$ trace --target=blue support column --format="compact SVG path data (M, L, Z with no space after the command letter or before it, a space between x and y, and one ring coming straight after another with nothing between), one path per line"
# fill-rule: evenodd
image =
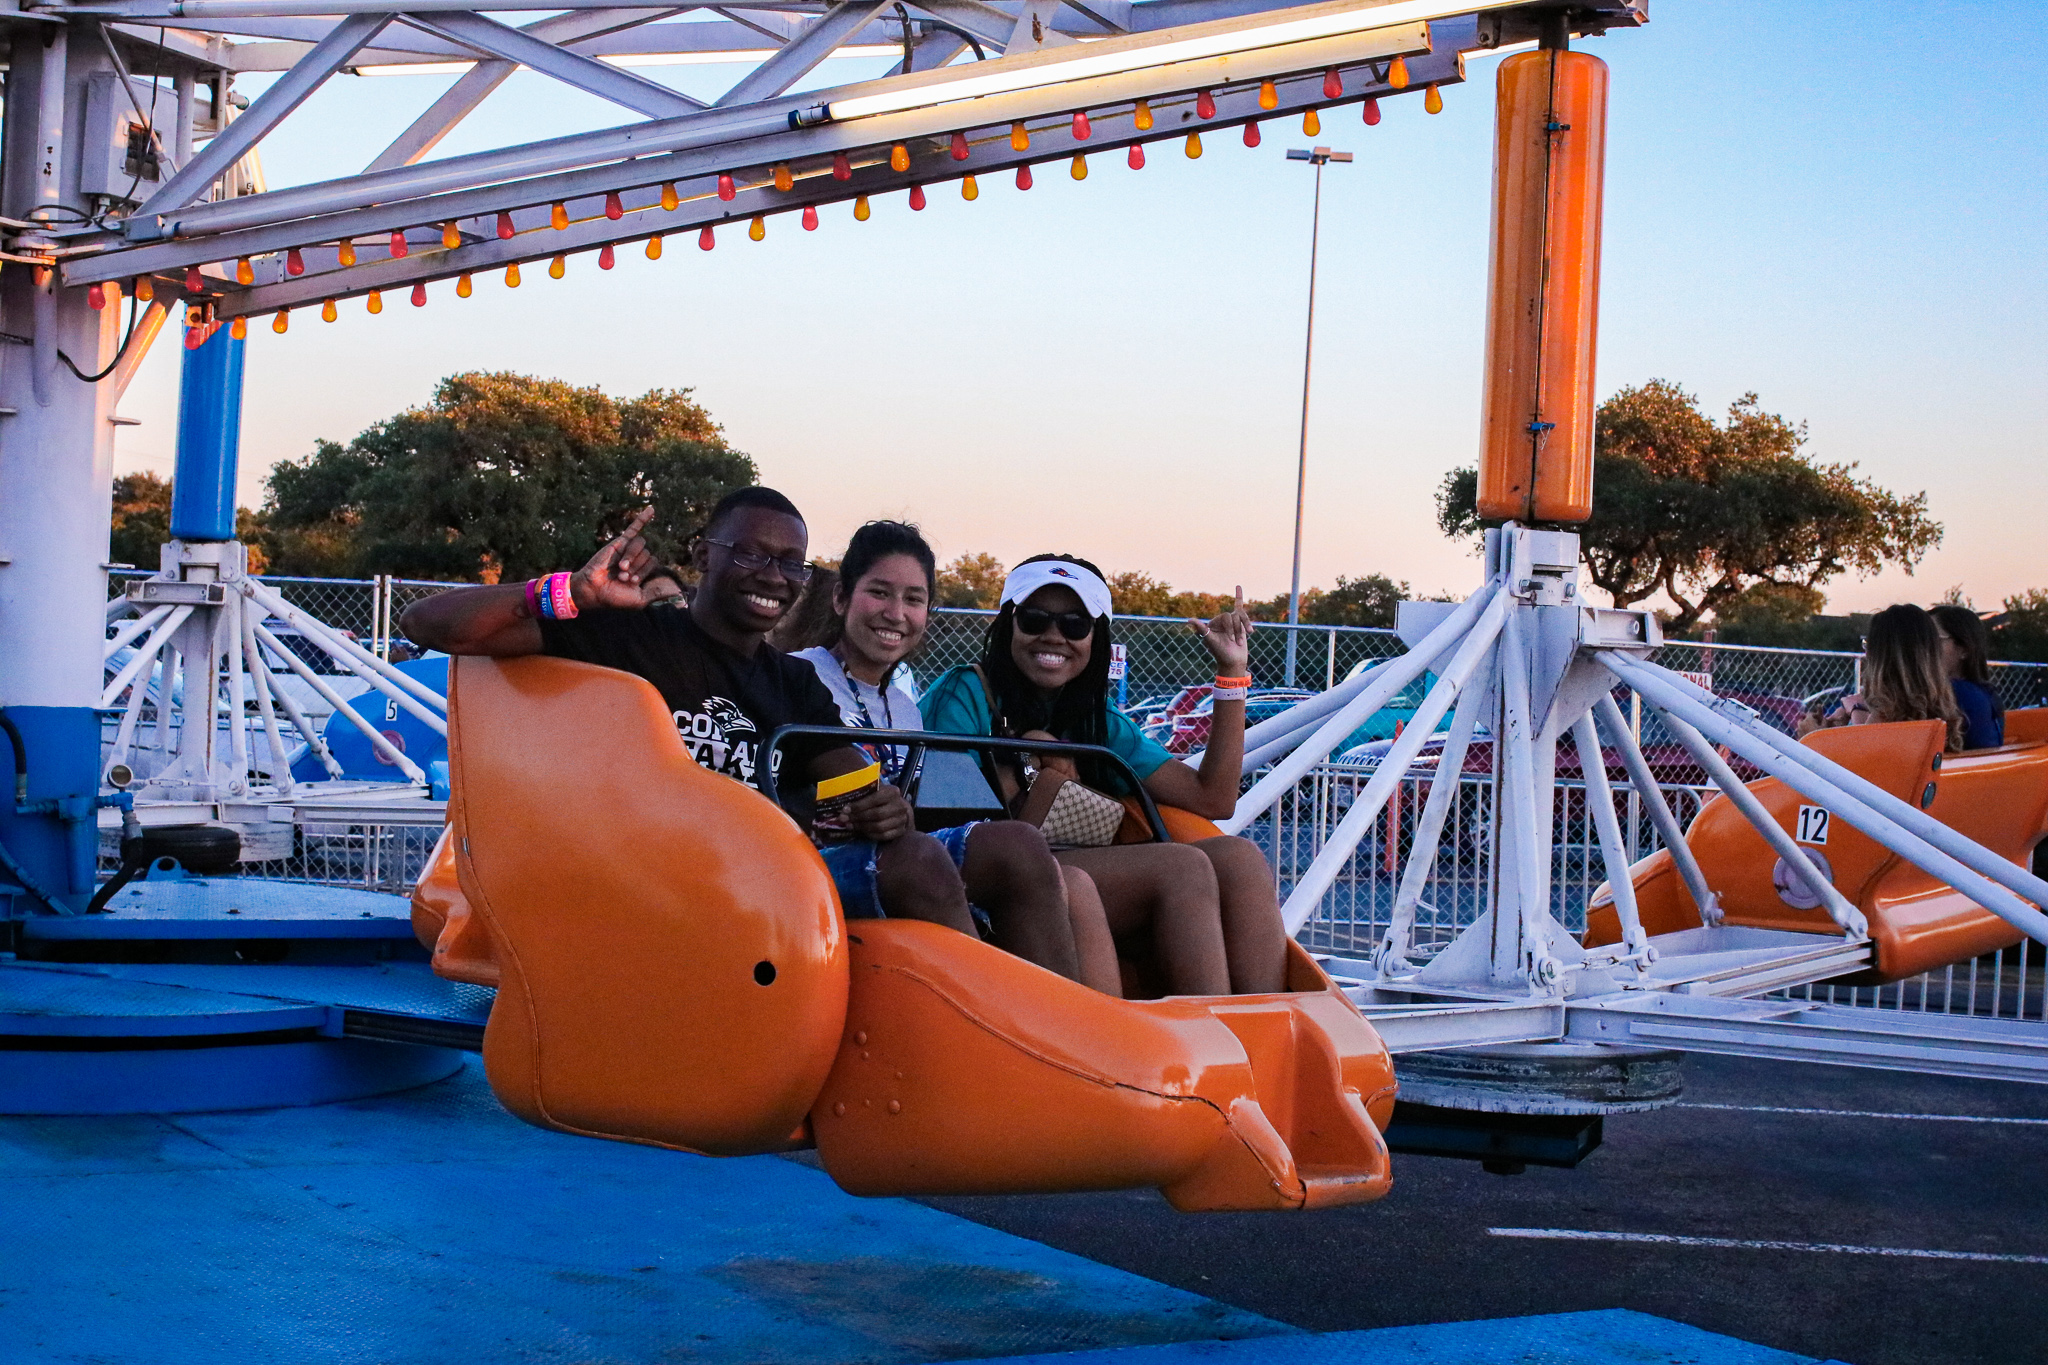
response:
M23 884L24 880L72 911L82 908L96 885L97 805L100 722L95 710L77 707L14 706L3 709L21 738L28 779L25 792L20 792L14 744L0 739L0 847L8 856L0 859L0 920L49 911ZM18 791L34 813L17 811ZM6 866L12 861L20 876Z
M245 344L223 328L198 347L184 351L170 533L185 542L234 540Z

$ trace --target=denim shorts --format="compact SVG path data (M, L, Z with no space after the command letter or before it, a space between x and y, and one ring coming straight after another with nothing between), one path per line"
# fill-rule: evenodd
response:
M878 845L872 841L857 840L826 846L820 850L839 895L844 915L850 919L887 917L880 903L877 876ZM968 837L979 821L935 831L932 836L946 849L957 870L964 867ZM979 907L969 906L978 929L985 939L990 931L988 916Z

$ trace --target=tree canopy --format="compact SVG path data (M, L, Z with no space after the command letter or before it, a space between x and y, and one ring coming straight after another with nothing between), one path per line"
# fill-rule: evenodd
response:
M731 489L758 479L752 459L727 447L718 426L687 390L654 389L634 399L615 400L598 389L508 373L470 372L444 378L429 403L378 423L343 445L323 440L311 455L273 468L264 514L271 567L278 572L339 575L379 573L446 579L524 578L579 563L650 500L658 511L645 533L659 558L674 559L716 501Z
M172 499L172 484L146 471L115 478L113 488L109 562L153 572L159 568L161 546L168 541ZM260 574L268 571L260 517L247 508L237 508L236 536L248 545L250 571Z
M1655 380L1614 394L1597 411L1593 517L1578 528L1590 579L1624 608L1662 591L1679 608L1670 628L1682 631L1760 584L1813 590L1847 570L1864 577L1892 563L1911 571L1942 536L1942 526L1928 517L1925 492L1903 497L1855 475L1855 464L1819 464L1803 451L1807 428L1761 410L1753 392L1732 404L1723 424L1700 412L1696 398L1669 381ZM1475 510L1476 470L1462 467L1447 475L1438 495L1439 524L1448 535L1466 535L1483 528Z
M994 555L985 552L976 554L963 554L938 571L936 605L943 607L993 609L998 606L1007 569Z

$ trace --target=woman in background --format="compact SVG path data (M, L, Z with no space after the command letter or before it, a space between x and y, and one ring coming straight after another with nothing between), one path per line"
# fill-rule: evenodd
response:
M1970 608L1954 604L1941 604L1930 609L1930 614L1938 631L1941 661L1957 707L1966 721L1966 749L1996 748L2004 743L2004 707L1990 685L1988 634L1980 617Z
M1829 724L1857 724L1939 719L1947 729L1946 750L1960 753L1966 746L1966 726L1942 663L1941 638L1933 617L1916 605L1896 604L1874 615L1867 630L1861 691L1844 695Z

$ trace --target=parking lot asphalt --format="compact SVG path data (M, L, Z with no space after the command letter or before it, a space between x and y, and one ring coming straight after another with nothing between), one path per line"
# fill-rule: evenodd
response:
M1636 1309L1806 1356L1864 1365L2048 1361L2048 1087L1697 1055L1688 1058L1686 1094L1674 1108L1605 1120L1605 1144L1578 1167L1492 1176L1466 1160L1397 1155L1393 1193L1377 1204L1305 1214L1178 1214L1153 1192L1018 1198L951 1198L923 1201L965 1217L1317 1332L1611 1308Z

